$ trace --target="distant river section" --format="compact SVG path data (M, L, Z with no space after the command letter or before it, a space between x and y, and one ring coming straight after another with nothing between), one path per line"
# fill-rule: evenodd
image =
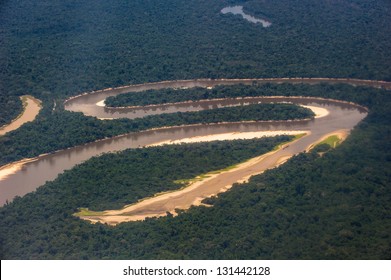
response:
M258 23L262 24L263 27L267 27L271 26L272 23L266 20L257 18L254 17L243 12L243 6L229 6L231 7L226 7L221 10L221 13L226 14L231 13L234 15L240 15L245 19L250 22L254 23Z

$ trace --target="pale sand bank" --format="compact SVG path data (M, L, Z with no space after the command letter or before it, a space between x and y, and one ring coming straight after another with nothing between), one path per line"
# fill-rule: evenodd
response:
M140 221L150 217L159 217L167 215L167 211L176 216L175 209L188 209L192 206L197 206L202 205L201 201L206 198L213 196L226 191L230 189L234 183L238 182L242 183L247 181L251 176L262 173L267 169L281 165L294 154L289 154L273 158L277 152L283 150L291 144L300 139L297 139L292 142L282 145L277 149L263 155L256 157L237 165L231 169L218 172L213 172L206 174L200 178L196 178L186 187L176 191L168 192L157 194L153 197L147 198L118 210L111 210L103 211L103 215L80 216L81 219L88 220L93 223L100 222L115 225L119 223L131 221ZM308 131L296 131L295 134L305 133L310 134ZM216 137L207 137L195 137L209 140ZM226 136L233 135L227 132Z
M0 170L0 180L6 179L9 176L15 173L21 169L24 163L14 163L14 164L7 166L6 166L1 169Z
M9 124L4 126L0 128L0 136L17 129L24 124L24 123L29 122L34 120L38 114L41 108L41 101L31 96L26 95L20 97L24 105L24 108L22 113L15 119Z
M307 108L314 112L315 116L315 118L321 118L326 116L329 115L329 111L327 109L319 107L314 106L300 105L302 107Z
M0 128L0 136L17 129L25 123L28 122L33 121L38 114L41 108L41 101L31 96L20 96L20 98L24 104L24 109L20 116L19 116L12 122L10 124ZM20 170L25 163L36 159L25 159L20 161L8 164L0 168L0 180L4 179Z
M336 136L340 139L340 143L342 143L348 136L350 132L349 130L345 129L346 130L341 130L335 131L331 133L325 135L317 141L313 143L307 147L306 152L308 152L314 148L317 145L331 136Z
M97 106L101 107L105 107L106 105L105 104L105 100L106 99L102 100L96 103Z
M0 181L4 179L22 169L23 165L27 163L35 161L39 159L39 157L34 157L36 158L30 158L24 159L19 161L4 165L5 166L0 167Z
M148 146L158 146L170 144L192 143L201 142L219 141L230 140L237 140L252 139L264 137L271 137L281 135L295 135L307 133L306 131L257 131L253 132L237 132L229 133L217 134L187 138L176 140L169 140L155 143Z
M329 113L329 111L327 109L319 107L313 106L309 106L300 104L299 106L310 109L310 110L314 112L315 116L315 118L319 118L327 116ZM171 104L169 105L181 104L184 102L179 102L177 103L172 103L160 104L144 106L138 106L120 107L123 108L134 108L132 107L138 108L154 106L159 106L166 105ZM104 107L106 106L105 101L105 99L104 99L100 101L95 104L100 107ZM98 118L102 120L107 119L113 119L111 118ZM223 100L226 98L223 98L219 100ZM218 100L216 99L212 99L211 101L214 100ZM193 102L188 102L191 103Z

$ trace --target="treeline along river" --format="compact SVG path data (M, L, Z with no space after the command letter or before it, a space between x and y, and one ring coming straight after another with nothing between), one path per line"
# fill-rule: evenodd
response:
M11 200L16 196L22 196L48 181L56 178L58 174L92 157L102 153L118 151L130 148L135 148L169 140L177 140L190 137L233 132L264 131L284 130L311 131L311 134L295 144L290 146L286 152L293 154L299 153L323 135L341 129L350 130L361 120L366 116L366 111L360 106L334 100L327 100L319 98L256 97L244 99L246 104L267 102L290 102L294 104L322 107L328 110L330 114L324 118L298 121L252 122L193 125L180 127L163 128L127 134L52 153L22 164L9 166L13 170L8 176L3 176L0 182L1 195L0 200L1 205ZM208 108L238 105L243 104L243 99L218 100L157 106L147 109L141 107L137 109L107 109L96 104L109 96L113 96L125 92L132 92L171 87L179 88L184 87L209 87L224 84L232 85L237 84L249 84L269 82L317 83L327 81L323 79L272 79L244 80L236 79L234 80L207 80L177 81L146 84L113 89L104 90L78 96L69 100L65 104L65 109L73 111L79 111L100 118L113 118L126 117L130 118L141 117L153 114L180 111L193 111ZM330 83L354 83L379 87L389 87L389 83L354 80L330 80Z

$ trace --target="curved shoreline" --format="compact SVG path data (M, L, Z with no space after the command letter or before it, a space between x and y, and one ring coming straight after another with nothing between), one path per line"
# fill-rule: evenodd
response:
M231 133L217 134L202 136L197 136L189 138L185 138L177 140L169 140L156 143L146 146L148 147L152 147L168 145L184 144L205 142L218 141L228 141L237 140L252 139L266 137L272 137L282 135L291 135L306 134L310 131L291 131L266 131L244 132L235 132Z
M371 80L347 78L327 78L321 77L317 78L299 77L293 77L291 78L260 78L238 79L227 79L223 78L219 79L210 79L204 78L196 79L165 81L154 82L122 86L111 88L113 87L94 91L85 92L69 98L64 101L64 104L83 96L110 92L115 94L126 93L130 91L143 91L139 89L146 86L150 89L158 88L158 89L171 87L174 84L185 84L181 87L194 83L210 83L210 86L223 85L228 85L244 83L285 83L289 83L293 84L298 83L308 84L329 83L348 84L358 86L369 86L377 88L391 89L391 82L378 80ZM191 87L198 86L195 85Z
M37 99L32 96L28 95L25 95L20 97L21 100L23 104L23 111L13 120L10 123L0 127L0 136L4 135L9 132L17 129L27 122L30 122L34 120L39 113L42 107L42 102L38 99Z
M124 87L106 89L94 92L87 93L73 97L64 102L65 103L82 96L92 96L103 93L114 94L118 94L122 91L129 92L129 87L133 90L141 91L146 87L150 88L156 86L160 88L170 86L184 86L188 87L199 86L208 87L222 84L231 85L245 83L249 84L260 83L282 83L286 82L291 83L304 83L313 84L322 82L331 83L344 83L377 87L382 87L391 89L391 82L379 81L357 80L348 79L304 78L280 78L276 79L228 79L212 80L208 79L198 80L200 79L181 81L166 81L155 83L138 85L122 86ZM3 171L10 168L17 169L13 164L17 164L23 168L26 161L37 161L39 165L41 157L44 160L51 159L59 153L69 150L73 151L79 147L88 146L94 143L102 143L103 145L116 139L121 139L121 137L128 137L134 134L134 132L121 135L99 139L90 143L86 143L75 147L70 147L62 150L41 155L32 159L24 159L20 161L8 164L0 168ZM367 108L350 102L323 98L319 97L291 97L281 96L281 98L288 98L296 100L299 98L303 98L317 100L324 100L326 103L331 101L337 103L334 105L341 104L351 105L360 110L367 111ZM174 127L161 127L159 128L151 129L143 132L160 131L159 134L169 132ZM198 127L205 127L205 124L182 125L176 127L187 129L185 128ZM220 130L216 124L208 124L208 131L213 132L213 125L216 125L216 129ZM258 122L236 122L240 124L251 123L257 124ZM87 99L90 105L97 105L91 102L95 97L92 99ZM295 121L291 122L287 121L281 121L281 124L286 123L295 123ZM306 104L311 103L310 101L305 101ZM227 125L232 123L223 123ZM268 123L266 122L260 122L258 123ZM141 148L145 145L141 144Z
M39 160L56 153L63 152L71 149L76 148L82 147L93 143L97 143L130 135L137 132L130 132L111 137L100 139L90 142L67 148L54 151L47 153L41 154L35 157L31 158L26 158L16 161L0 166L0 181L4 179L18 171L22 169L25 164ZM304 119L282 120L253 121L222 122L212 123L208 123L208 125L229 124L237 124L260 123L276 123L297 122L310 120L312 119ZM187 128L201 126L206 124L192 124L188 125L168 126L152 128L141 132L145 132L156 131L175 128ZM325 111L324 113L323 108L311 106L308 106L300 105L309 109L315 113L315 118L323 117L329 114ZM328 101L333 101L341 103L344 103L344 101L323 98L311 97L292 97L291 99L297 99L301 98L308 99L312 99ZM273 96L272 98L286 98L286 96ZM358 107L359 105L352 103L346 102L346 104L353 104ZM368 110L364 107L361 107L365 110ZM318 108L322 111L317 111ZM223 100L222 98L217 100Z
M278 156L273 159L272 164L264 168L261 168L264 162L271 158L290 145L300 140L301 136L287 143L282 144L276 149L245 161L238 164L226 171L212 171L202 176L203 178L199 180L197 178L191 179L191 183L181 189L172 191L155 194L154 196L145 198L135 203L125 206L118 210L108 210L96 212L84 209L73 215L93 223L99 222L114 226L122 222L141 221L153 217L162 217L170 213L175 217L177 214L176 209L186 210L193 206L207 205L203 204L202 200L219 194L227 191L232 188L234 183L243 183L248 181L251 176L260 174L269 169L279 166L289 159L292 155ZM304 137L312 133L299 131L295 134L300 134ZM203 142L214 141L209 139L205 139L198 142ZM87 211L89 215L83 215L83 211Z
M189 185L183 189L168 193L158 194L154 196L124 207L119 210L108 210L94 214L94 211L87 211L90 215L74 214L81 218L89 221L93 223L100 222L107 223L113 225L123 222L132 221L139 221L149 217L159 217L164 216L168 213L175 215L175 209L178 208L185 210L189 208L193 205L200 205L203 199L223 192L231 188L234 183L246 181L249 177L262 172L267 169L275 167L283 163L295 154L288 155L280 156L274 163L261 170L248 174L244 177L236 178L230 181L224 186L220 186L218 190L212 193L205 194L205 193L194 195L183 204L183 201L178 204L167 207L168 201L172 201L174 197L187 196L190 191L200 188L209 182L211 178L224 177L227 173L232 172L231 170L219 175L215 175L210 178ZM144 106L114 107L106 107L105 98L95 103L95 105L119 111L122 109L155 108L170 105L178 105L191 103L195 101L187 101L174 103L158 104L151 104ZM314 82L334 82L361 83L368 84L368 81L354 81L347 79L340 80L336 79L318 79L314 80L310 79L278 79L277 82L287 82L296 83L310 80L310 83ZM202 137L197 139L185 139L174 141L164 141L160 143L156 143L156 145L173 144L187 142L212 141L214 137ZM256 161L259 163L269 158L270 156L283 150L287 146L283 146L274 151L248 161ZM124 87L118 88L112 88L89 94L99 94L103 92L115 95L119 94L123 91ZM326 116L330 113L322 108L317 108L318 109L315 113L317 118ZM176 84L177 80L172 82L162 82L157 85L161 85ZM240 80L240 82L259 82L260 80L247 79L245 80ZM238 82L238 80L230 80L222 79L217 82L224 82ZM244 165L240 163L239 167L232 171L242 171ZM306 150L321 140L318 139L307 147ZM370 84L378 87L380 82L370 82ZM195 81L179 81L183 83L199 82L199 79ZM233 99L244 101L246 97L238 97ZM212 101L213 99L207 100L198 100L197 103ZM310 106L306 106L313 111L316 107ZM270 82L270 80L261 79L261 82ZM152 86L150 84L138 86ZM134 89L130 85L127 89ZM345 103L354 105L350 101ZM345 138L349 131L345 131ZM203 87L211 85L203 84ZM253 166L246 166L247 169ZM201 80L204 82L210 82L205 80ZM160 203L160 207L155 205ZM337 131L333 134L341 132ZM340 100L334 100L340 102Z
M150 197L144 198L130 205L126 205L120 209L116 210L92 211L85 208L79 210L74 216L92 223L105 223L109 225L114 226L124 222L142 221L148 218L155 218L167 216L169 212L174 216L178 215L177 209L186 210L193 206L202 206L211 207L202 203L203 199L218 195L231 189L235 183L247 183L251 176L262 174L265 171L279 166L291 158L295 154L289 154L281 155L276 157L275 155L306 136L310 135L311 131L293 131L288 133L290 135L301 135L301 136L287 143L282 144L276 149L267 153L247 160L225 171L212 171L201 176L191 179L189 184L177 190L166 192L158 193ZM304 152L308 152L319 143L331 135L336 135L342 142L348 137L349 131L345 129L331 132L323 136L308 146ZM191 141L186 141L190 139L183 139L183 141L158 143L153 146L160 145L168 145L181 143L198 142L207 142L217 140L213 138L201 137ZM222 136L219 140L233 140L226 137ZM270 164L266 163L265 166L261 166L270 159L273 159ZM242 138L238 137L237 139L249 139L252 137L246 137ZM262 134L251 138L256 138L263 137Z
M98 139L94 141L63 149L58 150L48 153L41 154L35 157L30 158L26 158L16 161L0 166L0 181L7 178L9 176L22 169L25 164L37 161L43 159L52 155L76 148L81 148L88 145L96 143L102 143L109 140L112 140L124 137L129 136L136 133L142 133L155 132L178 128L192 128L201 127L206 124L199 123L197 124L184 125L170 126L158 127L140 131L126 133L114 136L101 139ZM205 125L237 124L265 123L284 123L288 122L291 123L312 120L310 119L297 119L293 120L279 120L257 121L248 121L226 122L208 123ZM156 145L154 144L145 146L146 147ZM277 135L282 135L281 133Z
M341 143L346 140L349 135L349 131L345 130L339 130L332 132L325 135L317 141L312 144L306 148L305 152L308 152L315 148L318 144L322 142L326 139L331 136L336 136L340 140L340 144Z

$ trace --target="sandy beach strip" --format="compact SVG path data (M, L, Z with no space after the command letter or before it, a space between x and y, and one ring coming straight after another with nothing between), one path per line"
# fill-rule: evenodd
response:
M7 166L4 166L4 167L0 169L0 180L6 179L9 176L15 173L21 169L24 164L25 163L20 162L19 163L15 163L11 165Z
M24 107L22 113L9 124L4 126L0 128L0 136L17 129L27 122L33 121L36 117L41 109L41 101L31 96L26 95L20 97L24 105Z
M319 107L314 106L300 105L300 106L311 110L315 114L315 118L321 118L326 116L329 115L329 111L327 109Z
M278 149L245 161L228 170L220 171L213 171L203 175L201 179L197 177L193 180L185 187L179 190L156 194L155 196L147 198L118 210L105 210L101 215L85 216L80 216L76 214L80 218L94 223L98 222L116 225L119 223L133 221L141 221L149 217L159 217L167 215L167 211L176 216L175 209L187 210L192 206L197 206L202 205L201 201L207 197L210 197L229 190L233 184L238 182L242 183L247 181L252 176L261 173L267 169L281 165L294 154L283 155L276 157L276 153L282 150L300 139L296 139L279 147ZM204 140L216 139L215 135L211 135L214 137L197 137L199 142L200 138ZM227 133L225 134L220 134L220 140L224 140L224 136L229 136L235 133ZM294 135L303 133L310 134L310 131L295 131ZM268 164L263 163L273 157L275 158ZM252 133L244 133L249 136ZM243 133L236 133L238 135Z
M282 135L296 135L300 134L307 133L307 131L295 131L266 131L244 132L235 132L229 133L215 134L203 136L199 136L187 138L176 140L169 140L155 143L148 146L158 146L174 144L185 144L189 143L208 142L214 141L235 140L239 140L252 139L266 137L270 137Z
M105 100L106 99L102 100L96 103L97 106L101 107L105 107L106 105L105 104Z
M331 136L337 136L339 139L341 144L349 135L350 131L346 129L346 130L345 129L341 130L335 131L325 135L317 141L314 143L313 143L307 147L306 152L308 152L314 148L317 145Z
M22 168L26 163L33 162L37 160L41 157L45 156L47 154L43 154L43 155L33 158L28 158L18 161L10 163L0 167L0 181L5 179L9 176L13 174L22 169Z

